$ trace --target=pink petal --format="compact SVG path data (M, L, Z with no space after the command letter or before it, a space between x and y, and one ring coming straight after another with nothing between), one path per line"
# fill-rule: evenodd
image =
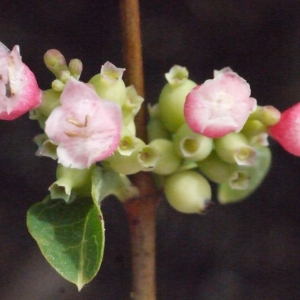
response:
M269 134L288 152L296 156L300 156L300 102L299 102L283 112L282 112L280 120L277 124L269 128Z
M38 86L35 76L26 65L22 62L18 46L15 46L11 52L0 42L0 119L5 120L13 120L39 105L41 101L42 93Z
M185 103L184 112L187 123L192 130L211 138L218 138L223 136L230 132L239 132L243 127L250 113L256 109L256 100L250 97L250 86L245 80L233 72L219 73L215 79L208 80L201 85L194 88L188 95Z
M58 162L67 167L78 168L78 169L87 168L95 162L103 160L112 154L117 148L119 143L122 124L122 119L121 110L118 104L106 100L100 99L94 90L85 84L74 79L69 79L61 96L61 100L62 106L56 107L52 112L46 122L45 131L51 142L57 145Z

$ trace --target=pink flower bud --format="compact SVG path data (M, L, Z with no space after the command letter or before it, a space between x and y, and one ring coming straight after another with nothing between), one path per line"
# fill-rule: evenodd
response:
M15 46L11 52L0 42L0 120L13 120L39 105L41 101L41 93L34 75L26 65L22 62L19 50L19 46Z
M300 156L300 102L281 113L281 117L279 122L273 126L269 127L269 134L288 152L296 156Z
M187 123L192 130L205 136L212 138L219 138L233 131L238 132L242 129L251 112L255 111L256 107L256 100L250 97L250 86L245 80L232 71L220 72L216 73L216 77L213 79L205 81L202 85L196 86L187 96L184 108L184 113Z
M93 88L70 77L61 95L60 99L62 106L56 107L52 112L46 122L45 131L52 143L58 145L57 150L58 162L67 167L82 169L90 167L94 163L105 159L115 151L119 144L122 125L122 117L121 110L119 105L110 101L99 98L99 97Z

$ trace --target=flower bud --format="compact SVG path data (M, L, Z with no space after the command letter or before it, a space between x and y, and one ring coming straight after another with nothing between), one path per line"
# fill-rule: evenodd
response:
M125 69L118 68L109 62L106 62L101 68L101 72L90 79L89 81L94 87L97 93L101 98L110 100L122 106L126 100L126 89L123 79L122 81L122 76Z
M83 197L90 196L91 192L91 176L94 169L96 165L92 165L89 169L80 169L68 168L58 164L56 175L57 179L49 188L50 193L52 199L62 199L69 203L75 200L76 196Z
M141 96L138 95L133 85L132 85L126 88L126 99L122 107L123 120L123 124L126 125L130 123L134 118L140 109L141 106L144 100Z
M181 164L181 160L179 156L175 152L173 142L165 139L157 139L150 142L150 144L142 149L139 158L140 162L146 171L150 170L157 174L163 175L167 175L172 173L176 171Z
M68 66L69 68L70 73L75 79L79 80L81 74L83 69L83 65L81 61L82 60L76 59L71 59Z
M55 49L49 49L44 55L44 62L47 68L59 79L60 77L61 71L66 70L68 70L68 67L65 58L61 52Z
M186 125L188 124L183 124L177 131L173 138L175 148L178 155L183 158L187 160L191 160L198 161L205 159L211 152L213 147L213 140L202 135L194 132Z
M234 190L245 190L249 188L249 183L250 179L247 171L237 170L233 172L229 178L228 181L229 186Z
M169 73L165 74L166 78L168 82L161 91L158 102L159 106L160 114L161 119L164 125L168 130L172 132L176 132L181 125L185 123L185 119L183 111L184 105L186 98L187 94L196 86L196 83L188 79L188 72L186 68L176 65L170 69Z
M227 181L235 170L236 170L236 165L227 163L218 156L214 150L207 158L203 160L198 162L198 166L201 172L210 180L217 183L221 183Z
M245 136L240 133L233 133L228 134L221 138L215 140L215 149L218 156L226 162L241 165L252 165L256 156L256 152L254 148L250 146L248 141Z
M65 83L59 79L55 79L51 84L51 88L55 91L59 93L61 93L63 90L65 86Z
M268 127L258 120L252 119L248 119L243 128L241 132L242 133L246 136L249 137L255 136L262 133L266 133L268 129L266 128Z
M180 212L187 213L203 213L207 207L210 202L211 196L211 188L207 180L200 174L196 172L192 171L184 171L177 173L173 174L167 177L164 183L164 189L165 195L170 205L175 209Z
M271 152L269 148L259 146L255 148L257 155L254 164L251 166L238 166L237 172L238 172L236 180L232 176L231 180L230 180L219 185L218 192L218 199L221 204L226 204L236 202L242 200L247 197L255 191L259 186L268 172L271 164Z
M140 154L141 148L142 150L145 145L145 143L141 140L137 138L136 139L137 143L135 145L134 149L131 153L130 155L122 155L118 150L116 151L109 157L104 161L103 162L104 165L109 167L111 168L116 172L122 174L128 175L135 174L142 170L142 167L139 161L138 157Z
M139 139L131 134L129 130L127 128L123 128L123 130L121 136L121 137L118 148L118 152L122 155L128 156L132 154L132 153L136 148L136 147L140 145L140 139Z
M278 123L280 119L281 115L280 111L276 108L273 106L267 105L269 106L258 106L256 110L251 114L250 113L249 119L255 119L260 121L260 122L266 126L272 126Z

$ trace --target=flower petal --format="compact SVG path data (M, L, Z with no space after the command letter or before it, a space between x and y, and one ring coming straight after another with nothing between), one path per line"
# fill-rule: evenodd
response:
M230 132L239 132L245 123L250 113L256 109L256 101L254 98L250 98L250 86L245 80L233 72L227 72L223 73L219 73L214 79L208 80L203 84L196 87L189 93L186 99L184 110L186 121L190 128L196 132L212 138L218 138L223 136Z
M119 143L122 124L122 119L121 110L118 104L100 98L92 88L83 83L71 78L67 83L61 97L62 106L56 107L52 112L46 122L45 131L51 141L58 146L57 150L58 162L67 167L78 168L87 168L95 162L103 160L112 154L117 148Z
M20 116L39 105L41 101L42 92L39 88L34 75L26 65L22 62L19 50L19 46L15 46L11 52L0 42L0 119L5 120L12 120Z
M300 102L281 113L281 117L279 122L275 125L269 128L269 134L288 152L296 156L300 156Z

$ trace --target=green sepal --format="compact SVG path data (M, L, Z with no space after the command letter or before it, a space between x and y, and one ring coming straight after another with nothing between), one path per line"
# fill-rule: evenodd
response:
M51 200L48 195L43 201L35 204L27 211L27 225L30 233L37 243L42 253L50 265L63 277L67 280L77 285L79 292L82 287L93 279L99 270L102 261L104 248L104 224L102 215L100 209L93 202L91 198L86 198L76 199L72 204L67 204L62 200Z
M92 177L92 198L95 204L99 207L103 199L108 196L112 195L116 196L119 200L123 202L131 198L139 196L139 191L130 181L127 176L120 174L109 168L102 169L101 167L96 167L93 172Z
M247 197L255 191L259 186L268 172L271 164L271 152L269 148L265 147L255 147L257 154L254 164L251 166L239 166L236 170L243 171L248 174L249 181L247 189L241 190L234 189L230 187L230 183L228 181L223 183L219 185L218 192L218 199L221 204L225 204L237 202Z

